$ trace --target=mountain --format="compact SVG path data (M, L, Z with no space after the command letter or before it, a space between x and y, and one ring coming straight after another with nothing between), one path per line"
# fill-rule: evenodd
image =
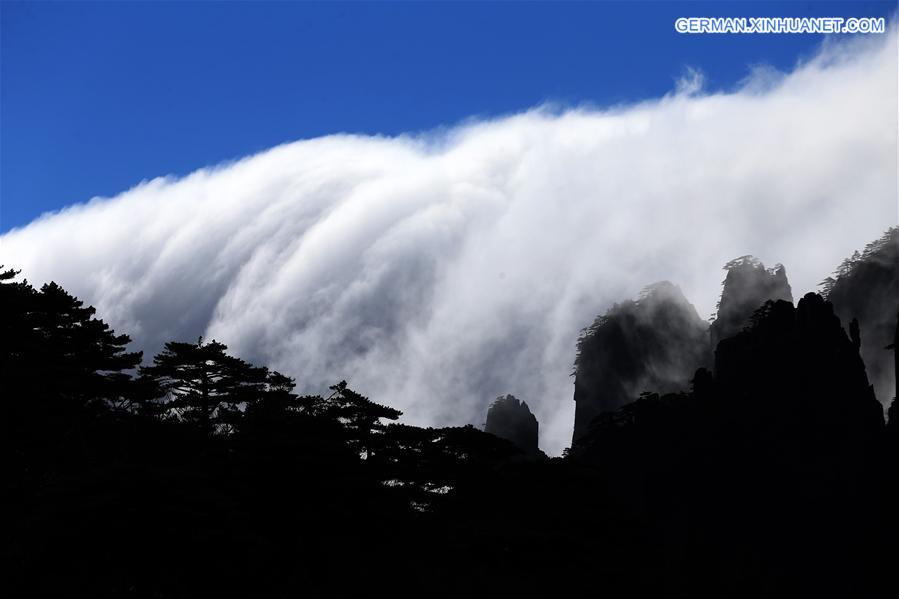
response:
M859 350L872 342L866 328L890 311L891 247L881 242L852 262L840 277L858 320L842 321L834 304L813 293L797 302L766 300L711 351L709 329L676 286L666 282L650 286L635 300L616 305L586 330L578 345L576 392L579 436L563 458L545 459L537 448L538 424L527 404L510 395L497 398L487 415L486 433L469 426L428 430L394 421L400 414L338 383L327 396L297 396L291 378L226 356L222 344L176 343L132 375L140 356L125 351L128 337L114 332L78 300L52 284L36 290L7 270L0 279L0 387L7 402L0 445L11 459L2 491L12 517L0 549L13 565L12 596L56 596L77 588L92 596L181 597L214 593L220 596L356 596L371 592L371 580L384 581L395 595L461 596L542 596L761 597L782 596L899 597L894 565L899 562L899 432L886 428ZM173 385L208 389L210 375L219 405L246 403L246 410L223 410L217 428L200 425L185 414ZM725 314L758 291L736 275L725 281ZM748 279L770 282L769 270L752 265ZM218 361L194 359L205 347ZM828 293L840 298L836 278ZM899 336L893 319L889 342Z
M575 365L575 395L576 409L573 439L577 440L584 434L595 417L602 412L615 409L637 398L642 391L672 392L686 388L695 370L699 367L710 363L707 323L701 318L676 285L665 281L647 287L637 300L616 304L587 329L579 340Z
M783 265L778 264L772 269L766 268L764 264L752 256L747 255L733 260L723 267L727 271L715 318L710 327L711 347L715 348L721 340L737 334L747 325L752 314L768 300L778 300L793 301L791 289Z
M828 302L819 295L808 294L795 306L785 301L768 302L754 313L746 329L717 345L714 371L698 370L690 393L650 394L597 418L568 454L569 461L603 471L604 482L615 503L633 511L657 551L654 567L672 596L758 597L779 596L896 596L888 565L895 557L895 472L893 463L885 463L883 414L871 390L857 347Z
M752 327L721 342L716 349L714 377L720 393L742 414L758 414L759 418L753 419L754 434L761 434L773 425L782 430L793 427L788 443L794 443L806 433L815 437L799 444L802 452L812 453L815 443L848 451L864 446L869 438L883 428L883 415L868 379L855 336L847 335L831 304L818 294L808 293L795 306L785 301L768 302L752 316Z
M899 302L899 227L893 227L882 236L843 262L834 273L821 284L825 296L834 306L835 312L845 324L857 318L861 342L860 353L867 367L868 375L879 401L886 407L895 394L896 386L892 352L885 349L893 340Z
M538 421L524 401L520 401L512 395L505 395L497 398L491 405L487 413L485 431L498 437L509 440L525 453L529 455L538 453Z

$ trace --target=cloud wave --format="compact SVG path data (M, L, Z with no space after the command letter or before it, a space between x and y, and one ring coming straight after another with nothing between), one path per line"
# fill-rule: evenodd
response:
M756 66L737 91L704 94L697 85L683 86L661 99L611 108L536 109L503 118L465 124L436 133L387 137L336 135L292 143L181 178L156 178L118 195L67 208L0 237L0 262L23 269L31 282L55 280L94 305L115 328L132 334L138 347L154 353L165 340L215 337L244 357L296 376L303 391L318 392L342 377L374 399L404 410L408 422L423 424L482 424L488 402L504 392L526 399L541 423L541 447L556 455L569 443L573 420L571 372L578 332L613 302L636 295L644 285L666 278L679 285L704 316L712 313L725 261L751 252L767 263L784 262L795 292L811 291L846 256L877 236L897 219L897 37L895 27L886 35L824 46L820 54L782 75Z

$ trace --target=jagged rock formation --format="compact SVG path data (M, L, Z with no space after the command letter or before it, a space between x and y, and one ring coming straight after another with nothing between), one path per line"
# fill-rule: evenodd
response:
M798 595L878 596L883 579L877 577L890 561L878 562L885 525L883 506L892 513L893 497L883 495L883 478L896 476L883 460L885 438L882 412L871 390L856 346L829 304L819 295L807 294L796 307L785 301L769 302L755 313L746 329L717 346L714 373L701 369L695 375L692 392L666 395L650 394L597 418L586 435L572 446L568 458L584 466L601 466L618 504L634 510L654 530L662 531L656 539L680 590L690 587L689 596L766 596L772 588ZM709 573L740 573L733 579L710 577Z
M711 345L713 350L721 340L737 334L748 324L753 313L768 300L778 300L793 301L791 289L783 265L778 264L772 269L765 268L764 264L752 256L743 256L727 263L723 268L727 271L715 319L710 328Z
M877 398L884 406L888 406L896 391L896 376L892 355L884 348L893 341L896 312L899 307L899 228L895 227L889 230L879 239L868 245L862 253L857 252L840 266L833 275L822 283L824 296L833 304L836 313L844 323L857 319L861 338L860 352L867 368L868 376L874 387Z
M615 409L635 399L644 391L671 392L687 388L695 369L711 362L708 341L708 327L677 286L667 282L660 282L646 288L638 299L617 304L587 328L579 341L575 369L575 393L576 409L573 439L577 440L586 432L593 419L602 412Z
M853 438L846 446L861 446L867 435L874 435L883 428L883 413L867 377L865 365L858 352L857 335L852 340L843 328L831 304L817 294L808 293L795 306L785 301L769 302L753 315L751 328L734 337L722 340L715 352L715 381L721 394L736 404L747 402L753 404L745 411L762 415L769 422L776 422L778 427L793 426L797 430L809 431L817 440L834 445L842 445L841 439ZM756 426L763 431L768 425L757 421Z
M794 305L782 300L768 302L755 312L748 326L735 336L722 340L715 352L714 373L700 367L692 379L692 393L646 394L640 399L597 417L588 433L571 450L600 457L595 448L607 445L604 436L614 437L617 430L650 425L658 434L666 434L657 426L683 436L683 442L693 443L709 432L714 438L700 441L726 445L729 451L768 452L773 460L790 459L790 467L817 463L840 464L846 477L867 460L865 453L875 446L884 429L884 419L854 340L846 333L830 302L811 292ZM646 451L647 459L659 459L652 451ZM652 441L665 446L666 440Z
M894 396L889 405L888 416L888 426L893 437L899 437L899 313L897 313L893 342L886 349L892 350L893 354L893 361L894 377L896 385L894 391Z
M524 401L519 400L512 395L505 395L497 398L491 405L487 413L485 432L510 441L527 454L535 454L539 453L538 444L538 422Z

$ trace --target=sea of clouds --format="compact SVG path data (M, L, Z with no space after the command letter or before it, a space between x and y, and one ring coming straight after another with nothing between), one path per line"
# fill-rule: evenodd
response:
M615 301L635 296L647 284L664 279L677 283L703 316L712 315L725 261L752 253L768 264L784 262L796 297L812 289L847 256L897 222L897 38L895 25L888 34L825 44L819 53L786 74L755 66L736 90L703 93L700 74L694 70L664 98L613 107L539 107L519 114L463 124L431 133L386 137L341 134L289 143L237 161L199 170L183 178L153 178L112 198L98 198L42 217L0 237L0 263L20 268L33 284L54 280L98 308L99 315L151 356L169 339L218 338L238 355L296 377L300 391L318 393L342 378L376 401L403 409L406 422L425 425L482 424L490 400L505 392L526 400L541 423L541 447L555 455L570 443L574 409L571 373L578 332Z

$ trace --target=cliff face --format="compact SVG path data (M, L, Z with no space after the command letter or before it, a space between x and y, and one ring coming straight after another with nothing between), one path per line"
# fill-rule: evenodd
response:
M863 488L878 458L884 427L883 409L876 399L856 344L845 331L831 304L817 294L809 293L801 299L796 307L785 301L772 302L754 316L755 324L751 329L721 342L716 350L715 375L716 394L724 404L737 437L746 439L749 445L772 461L783 460L786 476L821 477L817 484L840 489Z
M576 409L573 441L580 439L598 415L618 408L637 399L645 390L663 394L686 390L697 367L711 365L714 352L719 376L729 381L730 371L755 372L745 382L749 386L768 366L777 367L777 362L751 371L729 358L737 347L759 337L759 330L747 337L742 332L757 325L773 309L773 319L793 305L792 291L782 264L770 269L752 256L742 256L725 265L726 274L716 317L710 327L702 321L677 287L666 282L648 287L638 300L617 304L589 327L579 341L575 373L575 393ZM836 335L832 323L842 321L841 334L847 337L854 353L861 356L859 363L866 381L870 381L877 399L886 407L895 395L896 381L895 354L885 348L893 342L899 298L899 228L892 228L881 238L842 264L833 277L825 280L823 290L830 315L828 329ZM819 296L807 296L794 310L804 318L817 313ZM726 343L736 337L743 341Z
M539 453L538 444L538 423L536 417L532 414L524 401L520 401L512 395L499 396L491 405L487 414L485 432L509 440L527 454L535 454Z
M893 398L889 405L888 414L888 425L891 435L894 440L899 440L899 385L898 383ZM893 343L886 347L892 350L894 363L894 377L899 384L899 312L897 314Z
M892 343L896 324L896 314L899 309L899 228L892 228L878 240L868 245L862 253L858 253L844 262L831 277L823 282L825 296L833 304L836 313L845 324L857 318L861 340L860 352L867 368L868 375L879 401L887 407L896 392L896 379L893 353L884 348Z
M883 414L867 378L865 365L859 354L856 342L845 331L831 304L817 294L809 293L801 299L796 307L785 301L770 302L753 317L753 327L734 337L722 340L715 352L715 380L721 394L745 413L762 414L770 421L777 421L779 426L794 426L799 430L814 430L816 435L833 443L842 438L863 439L868 432L883 428ZM768 425L755 423L762 430Z
M844 574L838 594L853 595L852 587L869 579L882 568L876 554L882 552L881 531L896 521L879 509L892 510L895 494L884 495L884 480L895 481L894 461L885 462L883 414L872 393L858 349L829 304L820 295L808 294L795 307L787 301L772 302L755 312L747 329L720 342L716 350L715 371L697 370L692 392L666 395L649 394L595 420L589 432L569 450L569 457L582 465L601 466L619 505L631 507L661 531L672 571L687 572L693 563L700 580L707 581L709 572L743 572L749 561L765 583L747 594L746 577L723 593L719 585L694 595L760 595L765 588L792 589L826 596L836 585L833 577L819 578L823 570Z
M635 399L644 391L673 392L687 388L692 375L698 367L709 364L711 360L708 344L708 327L677 286L666 281L647 287L639 299L618 304L593 323L579 341L575 375L575 393L576 409L573 439L577 440L585 433L596 416L602 412L613 410Z
M692 392L666 395L650 394L597 418L587 433L573 445L570 456L591 463L601 463L614 471L626 504L640 505L648 488L644 476L657 477L673 501L679 496L689 505L715 494L734 492L734 496L719 504L730 510L745 502L745 510L760 509L769 515L794 508L803 514L815 501L821 501L822 516L835 509L845 510L851 501L866 501L875 477L884 475L879 467L884 437L884 419L880 404L876 401L856 345L833 312L833 306L819 295L809 293L795 306L784 300L766 303L743 332L721 341L716 350L714 373L701 368L694 378Z
M711 347L714 349L721 340L735 335L748 325L752 314L768 300L778 300L793 301L791 289L783 265L777 265L772 269L766 269L762 263L751 256L743 256L730 262L724 267L727 271L716 317L710 328Z

